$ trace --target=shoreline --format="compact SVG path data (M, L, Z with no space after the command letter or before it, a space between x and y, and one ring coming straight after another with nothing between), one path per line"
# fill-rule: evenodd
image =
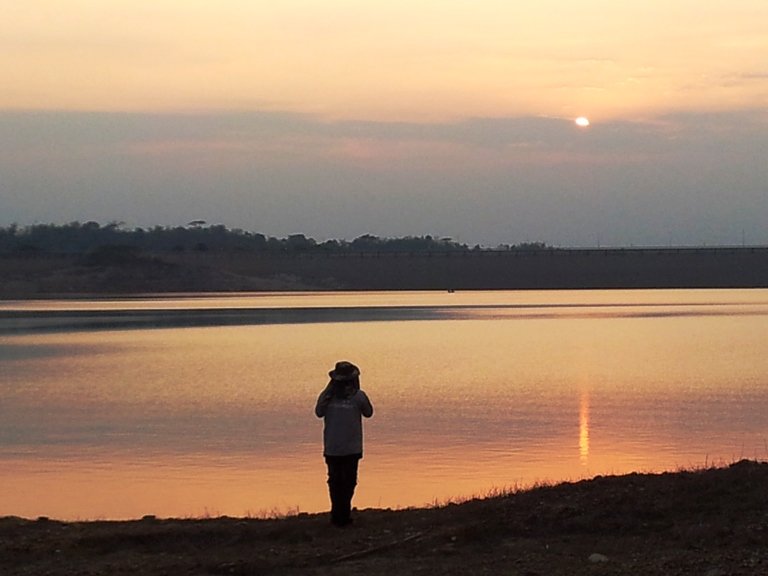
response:
M768 462L742 460L727 466L651 474L630 474L540 486L504 495L435 507L398 510L365 509L356 512L354 525L341 529L330 526L328 514L303 514L277 519L230 518L159 519L149 516L139 520L119 521L62 522L48 519L0 518L0 572L10 574L200 574L339 574L380 576L395 574L508 574L545 575L643 574L712 575L768 573Z

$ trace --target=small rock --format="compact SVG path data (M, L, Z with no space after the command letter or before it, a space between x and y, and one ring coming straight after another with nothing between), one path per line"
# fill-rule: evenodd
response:
M608 562L608 557L602 554L596 553L594 553L589 556L589 561L593 563L603 563Z

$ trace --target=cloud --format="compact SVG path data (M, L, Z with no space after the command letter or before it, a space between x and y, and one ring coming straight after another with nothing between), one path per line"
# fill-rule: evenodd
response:
M52 112L38 113L0 113L0 148L5 154L20 157L51 152L61 156L80 154L82 150L95 155L145 155L171 158L177 155L236 152L268 155L270 162L284 155L294 162L302 156L326 160L365 157L364 149L403 150L403 155L392 153L392 159L427 153L431 146L436 152L461 149L476 158L483 155L509 154L510 162L531 160L538 153L544 155L579 150L581 161L591 156L597 159L608 155L618 162L624 152L630 157L638 154L661 155L672 153L682 141L696 141L704 134L735 140L759 138L764 134L768 115L760 110L710 114L678 114L637 121L596 121L586 130L576 129L571 118L535 117L509 118L478 118L446 123L424 123L349 121L327 121L315 116L292 113L153 114Z
M723 76L721 82L721 86L730 88L731 87L739 87L752 86L757 83L763 83L768 82L768 72L764 73L751 73L731 74Z
M578 129L569 117L476 118L442 123L331 121L312 115L277 112L208 114L0 113L0 224L71 220L127 221L133 225L176 225L198 218L273 235L301 232L317 238L353 237L367 232L385 236L432 233L471 242L493 243L538 240L565 245L591 245L599 229L602 245L667 244L670 238L684 244L740 242L742 228L749 237L768 242L768 209L764 201L768 173L763 156L768 146L768 117L760 110L710 114L678 114L637 121L596 121L586 130Z

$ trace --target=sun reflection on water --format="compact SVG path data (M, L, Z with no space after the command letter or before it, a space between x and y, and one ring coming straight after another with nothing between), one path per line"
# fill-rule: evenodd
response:
M581 390L579 418L580 422L579 427L579 439L580 461L582 465L587 465L588 461L590 445L589 444L589 392L586 390Z

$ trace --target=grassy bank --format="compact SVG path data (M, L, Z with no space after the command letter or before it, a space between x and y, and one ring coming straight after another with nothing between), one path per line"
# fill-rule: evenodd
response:
M742 574L768 574L768 463L743 460L730 466L671 473L597 477L591 480L540 487L512 494L427 509L357 511L354 525L343 529L330 527L327 515L302 515L266 520L229 518L161 520L149 517L138 521L65 523L47 519L27 520L9 517L0 519L0 574L99 574L190 575L339 574L362 575L460 574L558 575L681 575L720 576Z

